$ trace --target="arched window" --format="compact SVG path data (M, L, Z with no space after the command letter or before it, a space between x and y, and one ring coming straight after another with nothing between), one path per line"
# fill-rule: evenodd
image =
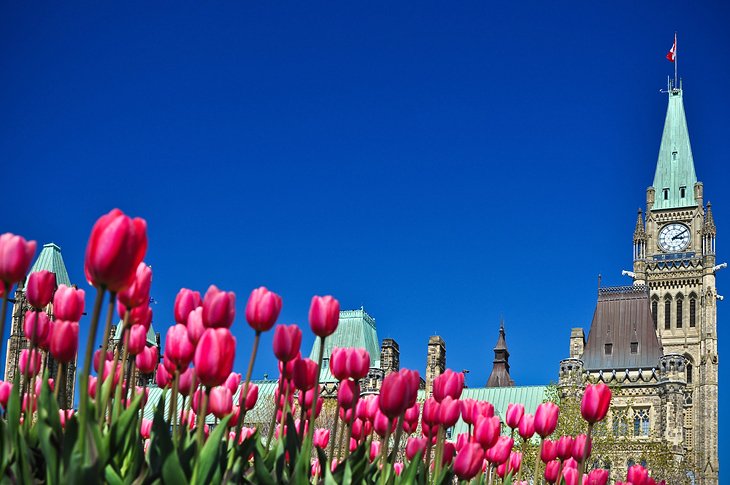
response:
M697 299L695 294L691 294L689 298L689 327L696 327L696 301Z
M665 330L669 330L671 327L671 296L667 295L665 299L664 306L664 326Z
M692 372L692 364L688 363L687 362L686 369L686 378L688 384L691 384L692 382L693 377Z
M634 436L649 436L649 410L646 408L636 408L634 411Z
M655 329L655 331L658 327L657 322L658 302L658 298L654 297L652 300L651 305L651 309L652 317Z
M682 328L683 324L683 297L681 294L677 296L676 309L676 327L678 328Z

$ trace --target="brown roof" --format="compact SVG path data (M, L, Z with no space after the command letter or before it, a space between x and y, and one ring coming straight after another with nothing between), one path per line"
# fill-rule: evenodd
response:
M664 355L654 327L651 313L648 288L643 285L621 287L607 287L599 289L598 300L587 342L582 359L586 370L631 369L649 369L657 366L659 358Z
M497 343L494 349L495 357L493 361L493 368L487 382L486 387L510 387L515 385L509 374L509 352L506 343L503 321L500 325L499 335Z

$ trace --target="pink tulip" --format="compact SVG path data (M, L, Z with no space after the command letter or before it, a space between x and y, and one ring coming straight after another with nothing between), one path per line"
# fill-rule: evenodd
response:
M468 443L462 448L457 455L453 465L454 472L460 480L464 480L468 481L475 477L481 470L484 457L484 451L478 443Z
M188 321L189 314L198 307L202 307L202 300L199 292L184 288L181 288L176 297L174 305L174 318L176 323L185 325Z
M168 329L165 344L164 355L179 368L187 368L195 353L197 360L197 353L195 348L189 340L187 329L184 325L176 324ZM229 373L226 373L226 378Z
M422 422L430 426L438 426L440 423L440 405L433 397L429 397L424 403L422 419Z
M379 456L381 447L381 442L379 441L372 441L371 444L369 456L369 460L371 463Z
M379 436L384 438L386 434L392 434L395 428L396 423L394 419L389 418L384 414L382 412L378 412L373 422L373 428Z
M117 294L117 300L128 309L140 306L145 306L149 305L150 297L150 291L152 276L152 269L143 262L139 262L135 272L135 276L131 284Z
M347 366L348 353L350 349L346 348L342 348L334 347L329 360L330 369L332 374L337 380L342 381L350 378Z
M461 412L462 418L465 423L469 425L475 424L477 415L477 411L476 400L467 398L460 400L461 406Z
M534 415L527 413L525 413L519 423L518 430L521 437L525 440L529 439L535 434L534 419Z
M208 411L220 419L231 413L232 409L233 401L232 402L233 397L229 388L225 386L215 386L210 391L208 403Z
M312 360L307 358L295 360L292 375L292 379L297 389L303 391L307 391L313 388L318 383L318 368L317 363Z
M442 465L445 466L451 464L456 453L455 445L453 443L446 441L448 442L444 442L443 449L442 461Z
M140 428L140 434L143 439L149 439L151 434L152 426L153 422L152 420L144 419L144 417L141 421Z
M557 425L559 410L558 406L554 403L550 402L546 402L539 405L538 406L535 414L534 425L536 433L543 438L545 438L553 433Z
M586 485L604 485L608 482L609 474L608 470L603 469L599 468L596 468L589 473L587 477Z
M509 464L509 468L511 472L515 473L520 469L522 462L522 453L518 452L512 452L510 456Z
M566 460L572 456L574 440L572 436L565 435L561 436L557 442L557 451L558 457L562 460Z
M19 367L22 375L30 377L37 375L41 367L41 355L40 351L36 350L32 352L32 358L30 349L22 349L19 360Z
M245 410L249 411L254 408L257 402L259 393L259 389L257 385L253 384L249 384L248 392L245 397L244 404ZM240 391L243 392L243 389Z
M222 384L230 373L232 369L235 356L236 339L233 336L228 328L209 328L202 336L195 351L194 364L196 369L197 379L204 385L210 387Z
M245 313L247 321L252 328L258 332L264 332L270 330L276 322L282 307L282 300L280 296L273 292L262 286L252 291L248 300Z
M134 280L137 267L143 260L147 247L146 222L140 218L131 219L118 209L114 209L107 214L99 218L92 229L85 255L85 272L88 282L96 287L102 287L116 293L129 286Z
M546 481L551 484L556 484L560 470L560 462L557 460L553 460L546 463L544 475Z
M415 403L414 405L406 410L404 414L403 426L403 430L408 434L415 432L418 426L418 422L420 414L420 408L419 403Z
M181 395L185 396L189 396L192 390L193 382L194 375L195 371L193 367L189 367L183 372L181 372L178 378L178 391Z
M205 295L203 301L203 310L202 317L203 323L206 328L230 328L235 317L235 294L231 292L220 291L215 285L211 285Z
M611 391L609 387L602 383L593 385L587 384L581 403L581 413L584 419L590 423L594 423L603 420L607 413L611 399Z
M507 436L499 436L495 444L490 448L487 451L486 459L493 464L497 465L506 462L509 458L514 443L513 439Z
M227 378L224 384L232 393L235 393L241 381L241 377L242 377L240 373L231 372Z
M350 410L355 408L360 392L359 386L356 381L344 380L339 383L337 394L337 401L339 407L345 410Z
M89 375L91 376L88 376L88 394L91 399L95 399L96 397L96 388L97 378L94 376Z
M309 320L310 326L314 334L323 338L328 336L335 332L338 325L340 306L338 300L329 295L324 297L316 296L312 298L309 314Z
M352 348L347 356L347 372L352 379L356 381L362 379L367 376L370 368L370 357L367 351L362 348Z
M484 401L478 401L476 406L478 410L478 414L486 417L490 417L495 416L494 407L491 403ZM473 420L476 422L476 419Z
M440 403L439 420L443 428L449 428L455 425L460 416L461 407L459 401L454 399L450 396L446 396Z
M428 443L427 438L423 437L420 438L416 437L408 438L405 451L407 459L411 461L415 458L418 453L420 453L420 458L423 459L425 458L425 452Z
M302 335L301 331L297 325L293 324L291 325L277 325L275 329L273 341L273 351L278 360L284 362L288 362L294 359L300 351Z
M565 485L579 485L580 479L580 474L578 470L574 468L568 468L564 467L562 474Z
M313 441L314 446L319 447L323 449L327 447L330 437L330 432L328 429L318 428L314 430Z
M78 289L61 284L56 291L53 300L53 313L55 318L59 320L78 321L80 320L84 310L84 302L85 294L84 290Z
M57 362L62 363L67 363L73 361L76 357L78 346L79 323L75 321L62 321L57 320L54 324L52 335L50 337L50 353Z
M544 439L541 451L541 459L545 464L557 458L557 443L548 439Z
M0 405L3 409L7 408L8 401L12 393L12 384L8 382L0 381Z
M94 353L93 362L93 367L96 372L99 372L101 356L101 349L99 349ZM105 360L113 360L115 354L111 351L107 351Z
M140 353L137 354L135 358L135 363L137 368L141 374L151 374L154 370L159 361L158 350L157 346L147 347L145 346Z
M524 405L511 403L508 406L505 417L505 422L510 428L514 429L518 428L520 420L521 420L525 412Z
M30 274L27 281L26 288L26 297L30 305L34 308L40 310L50 303L56 288L56 275L48 270L41 270Z
M577 469L578 468L578 464L576 460L574 460L571 456L563 461L563 468L573 468Z
M501 428L501 422L498 416L487 417L479 416L474 429L474 438L485 450L493 447L496 443L499 437Z
M156 373L156 383L159 388L165 388L169 386L172 380L172 377L164 365L158 365Z
M104 367L102 377L103 381L106 382L112 372L113 365L113 361L104 361ZM112 380L112 389L116 388L117 385L121 379L123 365L118 365Z
M40 396L43 385L43 380L39 378L39 379L36 380L34 389L35 395ZM53 391L55 383L54 379L50 378L47 381L50 390Z
M577 462L582 462L590 455L592 447L592 440L589 440L585 434L581 434L576 436L573 442L572 452L572 456Z
M127 350L130 355L135 356L139 354L144 349L146 345L146 341L147 331L144 326L140 325L132 325L128 332L127 343Z
M65 428L66 424L72 419L75 413L76 412L72 409L59 409L59 418L62 428Z
M23 325L23 331L25 336L29 341L37 344L48 340L50 328L50 319L46 313L31 310L26 313Z
M14 235L10 233L5 233L0 236L0 280L9 287L18 282L23 280L30 266L34 254L36 250L36 241L26 241L23 237Z
M203 306L196 308L188 314L186 326L188 333L188 338L195 346L205 331L207 329L203 323Z
M450 369L446 369L443 373L434 379L433 386L433 396L438 402L442 402L445 397L450 396L453 400L458 400L461 395L464 385L464 374L455 372Z
M645 468L638 464L636 464L628 468L627 477L627 482L630 482L634 485L646 485L648 480L648 472Z
M381 412L391 419L395 419L409 407L413 405L408 402L409 395L413 392L410 388L412 384L410 379L400 371L394 372L386 376L381 386L379 405Z
M403 471L404 467L404 464L401 462L395 462L393 465L394 472L396 476L400 476Z

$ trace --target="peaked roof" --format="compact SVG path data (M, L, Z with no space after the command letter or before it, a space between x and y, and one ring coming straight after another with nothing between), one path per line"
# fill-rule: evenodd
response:
M43 247L38 257L30 269L29 274L40 271L45 270L55 273L57 285L64 284L71 287L71 283L61 253L61 248L57 245L53 243L46 243Z
M674 88L669 90L668 94L669 98L667 111L657 163L653 185L656 193L653 209L666 209L683 207L696 206L696 202L694 198L694 185L697 181L682 97L682 90ZM681 198L680 187L685 187L684 196ZM665 189L668 189L665 200Z
M331 375L328 362L334 347L353 347L366 349L370 356L370 367L380 367L380 347L374 319L361 307L360 309L340 311L338 327L334 333L325 339L324 360L320 376L320 382L336 382L337 380ZM310 359L317 360L321 341L317 337L310 353Z
M648 287L641 285L619 287L605 287L599 289L598 300L582 360L586 370L634 369L650 369L656 367L663 352L658 340L651 313Z
M499 335L497 342L494 348L494 353L493 368L486 385L490 388L495 387L503 387L514 386L514 382L509 375L509 352L507 348L505 334L504 325L502 321L500 324Z

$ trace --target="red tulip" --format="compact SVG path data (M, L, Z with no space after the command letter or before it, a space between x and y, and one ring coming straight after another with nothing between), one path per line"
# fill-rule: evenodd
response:
M478 443L468 443L462 448L457 455L453 465L454 472L460 480L464 480L468 481L475 477L481 470L484 459L484 451Z
M420 458L424 459L425 455L425 451L428 443L427 438L423 437L420 438L416 437L408 438L405 451L407 459L412 461L419 452L420 454Z
M10 233L5 233L0 236L0 281L4 282L8 287L24 279L36 250L36 241L26 241L23 237L14 235Z
M461 413L462 419L466 424L471 425L475 424L477 415L476 416L477 408L476 404L477 400L468 398L460 400L461 406Z
M205 295L203 302L203 311L202 315L203 323L206 328L230 328L235 317L235 294L231 292L220 291L215 285L211 285Z
M210 392L208 402L208 411L220 419L231 413L233 404L231 391L225 386L214 386Z
M396 422L395 420L390 418L383 413L382 412L378 412L375 417L373 424L373 428L377 434L381 437L385 437L386 434L392 434L395 428Z
M244 404L245 410L249 411L254 408L258 399L259 389L257 385L249 383L248 391L245 397Z
M143 419L141 420L140 429L140 433L141 437L145 439L149 439L150 438L153 421L148 419Z
M313 445L319 447L323 449L327 447L330 437L330 432L328 429L318 428L314 430L313 441Z
M152 269L143 262L139 262L135 272L135 276L131 284L117 294L117 298L126 308L130 309L136 307L149 305L150 297L150 290L152 275Z
M424 403L422 419L422 422L430 426L438 426L440 423L440 405L433 397L429 397Z
M403 426L403 430L408 434L415 432L418 426L418 422L420 413L420 408L419 403L415 403L414 405L406 410L404 414Z
M587 384L581 403L581 413L584 419L591 424L602 420L606 416L611 400L611 391L609 387L602 383L593 385Z
M386 376L381 386L379 405L381 412L391 419L395 419L409 407L413 404L408 403L408 397L412 392L410 388L412 384L411 379L401 371L394 372Z
M147 331L143 325L132 325L128 332L127 348L129 355L136 356L145 348L147 340L146 341Z
M93 362L93 367L96 372L99 372L101 356L101 349L99 349L94 353ZM105 360L109 361L114 359L114 353L111 351L107 351Z
M62 428L65 428L66 424L72 419L75 413L76 412L72 409L59 409L59 418Z
M278 317L282 307L282 300L280 296L262 286L252 291L248 300L245 313L247 321L252 328L258 332L265 332L272 328Z
M303 391L307 391L313 388L318 383L318 368L317 363L312 360L307 358L295 360L292 375L292 379L297 389Z
M370 357L368 352L362 348L352 348L347 356L347 372L350 378L357 381L367 376L370 368Z
M520 469L522 462L522 453L518 452L512 452L510 456L509 464L509 468L512 473L516 472Z
M446 369L443 373L434 379L433 386L433 396L438 402L442 402L445 397L450 396L453 400L458 400L461 395L464 385L464 374L454 372L450 369Z
M334 347L329 360L330 369L332 374L337 380L342 381L349 378L349 374L347 366L347 362L348 354L350 349L346 348L342 348Z
M541 452L541 459L545 464L557 458L557 443L548 439L543 441Z
M337 391L337 400L339 407L345 410L350 410L355 408L360 392L359 385L354 381L347 379L340 382Z
M178 381L178 391L181 395L185 396L189 396L192 390L194 373L195 372L193 367L189 367L183 372L179 374Z
M340 306L338 300L329 295L324 297L316 296L312 298L309 314L310 326L314 334L323 338L328 336L335 332L338 325Z
M131 219L118 209L114 209L107 214L99 218L92 229L85 256L85 272L87 279L93 286L105 288L112 292L116 293L130 285L134 280L137 267L144 257L147 247L146 222L140 218Z
M135 356L135 363L137 368L141 374L150 374L154 371L159 359L158 354L158 349L156 346L148 347L145 346L140 353Z
M638 464L636 464L628 468L627 477L627 482L630 482L634 485L646 485L648 478L648 472L645 468Z
M176 297L174 305L174 318L177 323L185 325L188 321L188 317L191 312L197 308L202 306L202 300L199 292L184 288L181 288Z
M242 377L240 373L231 372L227 378L224 384L232 393L235 393L241 381Z
M576 436L573 442L572 452L572 456L575 460L579 462L583 462L591 453L592 445L592 440L589 440L585 434L581 434Z
M566 460L571 457L572 457L574 440L572 436L564 435L559 438L557 442L557 451L558 457L562 460Z
M557 425L559 412L559 407L554 403L550 402L546 402L539 405L538 406L535 414L534 425L536 433L543 438L545 438L553 433Z
M116 307L121 318L124 318L126 312L129 311L128 321L128 325L142 325L147 331L151 324L153 313L151 308L147 305L138 306L131 309L127 310L125 306L118 302Z
M7 407L8 401L12 393L12 383L0 381L0 406L5 410Z
M288 362L294 359L300 351L302 335L302 332L296 324L290 325L277 325L275 329L273 341L273 351L278 360L284 362Z
M195 353L196 363L198 358L198 353L188 338L188 333L185 325L176 324L168 329L165 344L164 354L177 368L187 368ZM223 376L224 381L231 369ZM200 348L200 342L197 347Z
M206 329L205 325L203 323L203 307L201 306L195 309L188 314L186 325L188 332L188 338L195 346Z
M78 289L61 284L56 291L53 300L53 313L55 318L59 320L79 321L84 311L84 302L85 294L84 290Z
M494 446L499 437L501 429L501 422L499 416L486 417L478 416L474 430L474 439L486 450Z
M510 403L508 406L505 417L505 422L509 427L514 429L518 428L520 420L522 419L525 410L523 404L518 404Z
M57 320L54 325L53 332L50 338L50 353L57 362L62 363L67 363L73 361L76 356L78 348L78 340L79 326L78 322L72 321Z
M596 468L589 473L587 478L586 485L604 485L608 482L609 474L608 470L603 469L599 468Z
M487 450L486 459L493 464L500 464L506 462L509 458L514 443L513 439L507 436L499 436L495 444Z
M521 437L525 440L529 439L535 434L534 419L534 415L527 413L525 413L520 421L518 428L518 431Z
M440 403L439 416L439 420L443 428L449 428L455 425L460 416L461 407L459 401L454 399L447 395Z
M235 356L236 339L227 328L209 328L202 336L195 351L194 362L196 370L197 378L203 385L211 387L222 384L231 372Z
M22 375L30 377L37 375L41 367L41 353L37 350L33 351L31 357L31 351L28 349L22 349L19 360L19 367Z
M453 443L446 441L448 442L444 442L442 453L443 453L442 458L442 465L445 466L450 465L453 460L454 456L456 453L455 445Z
M23 331L26 338L31 342L38 344L38 343L47 341L50 329L50 319L45 312L38 312L31 310L26 313L23 325Z
M580 473L576 468L564 467L562 474L565 484L566 485L579 485L580 479Z
M548 483L553 484L557 482L560 469L560 462L557 460L553 460L546 463L544 475L545 479Z
M26 288L26 297L31 306L38 310L42 309L51 302L56 285L56 275L48 270L42 270L31 273L28 278Z

